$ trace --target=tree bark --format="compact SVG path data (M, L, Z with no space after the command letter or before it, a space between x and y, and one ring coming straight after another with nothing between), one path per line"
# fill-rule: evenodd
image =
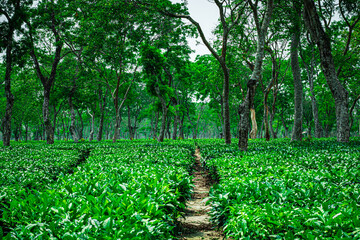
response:
M185 115L184 113L181 118L179 116L179 124L180 122L179 127L179 135L180 139L184 139L185 138L184 135L184 130L183 126Z
M171 119L168 115L167 119L166 134L168 139L170 139L171 134L170 133L170 129Z
M91 114L91 112L89 108L87 109L89 116L90 114L91 120L91 128L89 136L89 141L92 141L94 138L94 127L95 117L95 113Z
M54 128L51 123L50 116L49 106L51 89L55 81L57 67L61 59L61 51L63 46L63 42L61 40L60 35L56 27L58 27L58 20L57 22L54 10L50 14L51 18L50 29L54 35L55 41L55 53L51 71L49 76L44 76L41 70L40 64L37 57L35 53L35 45L32 34L33 30L31 24L27 22L29 29L31 45L30 55L34 63L35 70L38 77L41 81L43 86L44 91L43 114L43 119L45 127L47 144L54 144Z
M158 139L159 142L163 142L164 140L165 133L166 127L166 122L168 110L168 108L166 104L162 103L162 120L161 124L160 133Z
M214 1L217 6L219 10L220 19L223 30L222 41L221 54L220 56L217 52L210 44L207 40L199 23L194 20L191 16L187 15L179 15L160 10L160 12L166 15L171 17L182 18L189 20L196 28L204 44L219 63L222 69L224 78L223 83L223 87L224 109L224 125L225 129L223 129L225 136L225 143L230 145L231 141L230 116L229 95L229 70L227 66L226 61L227 47L229 34L233 28L240 21L240 16L244 13L243 9L240 9L241 5L239 4L236 5L235 10L228 6L223 6L223 4L227 2L216 0ZM225 9L228 8L232 13L231 24L228 23ZM270 0L271 2L274 0Z
M178 120L179 116L178 118L178 114L176 111L176 114L174 116L173 131L172 138L174 140L176 140L177 136L177 128Z
M250 0L249 2L253 11L254 20L256 24L257 32L257 48L255 65L254 70L247 84L248 89L245 100L241 105L239 109L240 120L239 141L238 145L240 150L247 151L248 145L248 137L249 121L250 109L253 105L255 93L257 83L261 76L261 72L264 55L265 39L270 22L274 6L273 0L267 0L267 7L262 24L260 26L260 22L256 6Z
M277 137L277 131L274 131L273 124L274 117L275 115L273 111L270 115L269 126L270 131L273 139L276 139Z
M330 40L323 28L319 19L313 0L303 0L305 8L304 11L304 17L306 25L309 31L313 41L317 44L319 50L322 68L328 85L329 85L331 92L335 102L335 107L337 127L337 140L340 142L348 142L350 137L349 109L348 108L349 100L347 91L338 79L333 59Z
M68 99L70 110L70 117L71 121L70 126L70 133L72 137L74 142L78 144L79 138L76 132L75 127L75 113L73 104L72 99L72 95L71 93Z
M79 110L78 107L76 110L80 120L80 127L78 129L78 134L79 140L83 139L84 124L82 116L82 114Z
M99 87L99 100L100 118L99 127L97 137L97 141L101 141L103 136L103 132L104 120L105 114L106 102L106 96L108 92L108 89L104 95L102 95L102 90L100 85Z
M258 129L256 119L256 113L254 108L251 108L250 110L251 114L252 128L251 132L250 133L250 138L255 139L256 139Z
M298 51L300 40L300 32L295 32L297 33L293 33L291 47L291 66L293 75L294 83L294 102L295 107L294 120L292 136L291 141L302 141L302 130L303 108L303 87L301 79L301 72L299 64L298 56Z
M314 59L312 59L310 66L311 69L308 69L308 67L306 67L307 69L308 81L309 81L310 89L310 95L312 107L312 111L314 120L315 128L315 138L321 138L323 130L319 120L318 109L317 103L315 95L314 86L314 78L313 80L314 74ZM306 63L305 66L307 66Z
M134 138L135 133L134 132L134 128L131 123L131 115L130 106L127 106L128 122L128 126L129 136L130 140L133 140Z
M45 129L46 135L47 144L53 144L54 142L54 129L51 122L50 115L49 105L50 99L50 89L46 88L45 90L44 88L44 93L43 112L43 116Z

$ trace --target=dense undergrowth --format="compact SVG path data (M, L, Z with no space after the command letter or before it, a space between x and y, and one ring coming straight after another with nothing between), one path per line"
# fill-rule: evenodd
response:
M349 143L338 143L333 139L323 139L292 143L287 139L279 139L268 142L261 140L250 140L248 152L239 152L235 138L232 145L225 145L220 139L172 141L168 140L161 144L151 140L119 141L115 143L107 142L84 142L77 144L69 142L59 142L49 146L42 142L14 143L11 148L0 148L0 238L9 239L175 239L178 220L184 213L186 201L190 197L193 185L191 173L194 162L193 154L196 146L200 148L203 163L217 182L210 191L211 216L214 223L223 229L227 238L240 239L360 239L360 139L354 139Z

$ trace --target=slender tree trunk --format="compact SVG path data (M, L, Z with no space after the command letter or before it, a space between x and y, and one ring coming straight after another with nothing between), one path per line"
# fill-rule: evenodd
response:
M302 139L302 130L303 108L303 87L301 79L301 74L298 57L299 59L298 51L300 40L300 32L295 32L292 37L291 50L291 66L293 75L294 83L294 101L295 109L294 118L293 131L291 140L294 141L301 141Z
M68 99L70 110L70 117L71 121L70 126L70 132L74 142L78 144L79 138L77 134L75 128L75 113L73 104L72 100L72 96L70 95Z
M312 107L312 112L314 121L315 129L315 138L321 138L323 130L319 120L318 109L318 107L315 95L314 86L314 70L315 66L314 53L314 48L312 45L312 57L311 62L309 67L309 65L305 63L304 58L303 60L305 67L307 71L307 75L309 83L310 89L310 96Z
M78 132L79 140L82 139L83 139L84 124L82 116L82 113L78 110L80 109L76 109L78 115L80 120L80 127L78 128Z
M223 67L224 77L224 85L223 89L224 89L223 93L224 105L224 122L225 132L224 130L225 138L225 143L227 144L231 144L231 135L230 116L229 96L229 79L230 77L229 70L226 65Z
M337 127L337 140L340 142L348 142L350 137L350 131L348 101L349 103L348 95L347 91L338 79L333 59L330 40L324 30L322 26L314 4L313 0L303 0L305 8L304 11L304 19L311 36L313 40L317 44L319 51L320 55L321 63L326 80L329 86L335 102L335 107Z
M275 114L273 113L270 114L269 127L270 131L273 139L276 139L277 137L277 133L278 132L274 131L273 125L273 122Z
M184 113L181 118L178 119L180 120L179 123L180 123L179 126L179 135L180 139L184 139L185 138L184 135L184 128L183 126L185 115Z
M167 119L166 134L168 139L170 139L171 134L170 133L170 129L171 119L168 115Z
M177 129L178 119L179 117L177 111L174 117L173 130L173 131L172 139L175 140L176 140L177 136Z
M155 125L153 131L153 138L156 139L157 139L157 133L159 118L159 116L160 114L158 110L156 113L155 121Z
M12 61L12 56L13 34L14 30L12 27L12 23L9 22L10 28L7 38L6 59L5 85L6 105L5 115L4 120L3 144L3 146L10 146L11 132L11 126L12 112L14 101L14 97L11 91L11 83Z
M222 139L225 138L225 124L224 124L225 122L224 111L225 113L224 109L224 105L223 96L221 96L220 103L221 107L221 111L220 122L222 127L222 131L221 136Z
M273 92L273 99L272 108L270 116L270 124L269 124L271 135L272 133L272 138L275 139L277 138L277 131L274 131L273 124L275 116L276 108L277 95L278 91L278 84L276 84L276 87ZM278 129L279 125L279 123L277 126ZM285 76L284 74L284 76L283 79Z
M19 128L19 137L20 141L24 140L22 138L22 121L20 121Z
M28 123L26 123L25 126L25 141L28 141Z
M167 104L162 104L163 111L162 112L162 121L161 125L160 134L158 138L159 143L164 141L165 132L166 128L166 121L167 117L168 109L166 105Z
M101 141L103 136L103 130L105 114L106 100L106 96L108 92L108 89L105 94L106 95L102 95L101 85L100 87L99 85L99 100L100 118L99 127L97 137L97 141Z
M91 128L89 136L89 141L92 141L94 138L94 133L95 125L94 127L95 121L95 113L91 114L90 109L88 109L88 113L91 117Z
M134 128L131 123L131 113L130 108L131 107L127 106L128 122L128 126L129 136L130 140L133 140L135 136L134 129L135 125Z
M270 140L269 123L269 111L268 102L268 98L270 91L274 84L276 76L276 59L275 61L273 57L272 72L272 78L266 89L264 91L264 101L263 99L264 107L264 117L265 135L266 141L268 141Z
M19 125L15 124L14 135L15 141L18 142L19 140Z

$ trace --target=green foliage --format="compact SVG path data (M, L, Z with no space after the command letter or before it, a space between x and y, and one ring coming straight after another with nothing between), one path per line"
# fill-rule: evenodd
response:
M290 144L288 140L280 140L269 143L262 141L251 141L248 152L238 152L235 145L225 147L216 140L203 140L198 142L202 149L202 155L206 164L215 177L219 176L220 182L212 190L210 195L212 220L223 227L227 236L236 239L258 239L271 238L292 239L296 238L303 239L354 239L360 226L359 189L359 140L345 144L337 143L333 140L312 140L308 142Z
M43 181L43 188L31 190L25 188L13 193L8 204L4 204L1 221L11 232L6 234L8 238L24 238L28 239L51 238L76 239L80 238L107 239L172 239L177 219L182 216L185 208L185 201L190 197L192 185L189 172L193 163L192 151L188 150L188 146L179 144L165 145L158 144L153 141L133 141L129 142L122 141L115 144L106 143L100 144L84 143L77 145L73 143L57 143L53 147L68 152L72 148L88 149L93 148L86 162L74 169L74 174L58 173L56 182L51 184ZM31 150L50 151L50 147L26 145L27 152L22 152L22 158L26 158ZM65 159L53 157L61 165L65 164ZM13 159L5 155L8 165ZM21 150L24 146L20 145L13 148ZM29 170L29 174L34 172Z

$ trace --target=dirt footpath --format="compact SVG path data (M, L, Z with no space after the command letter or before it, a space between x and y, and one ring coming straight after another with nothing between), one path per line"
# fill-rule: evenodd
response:
M214 229L214 226L210 222L210 217L208 214L210 209L210 205L206 205L207 197L209 196L210 184L208 173L202 169L200 161L201 157L199 149L196 149L195 155L196 159L196 163L194 175L194 192L192 196L192 199L187 202L187 206L185 219L179 219L183 227L183 232L180 238L182 240L189 239L200 240L208 240L223 239L222 234Z

